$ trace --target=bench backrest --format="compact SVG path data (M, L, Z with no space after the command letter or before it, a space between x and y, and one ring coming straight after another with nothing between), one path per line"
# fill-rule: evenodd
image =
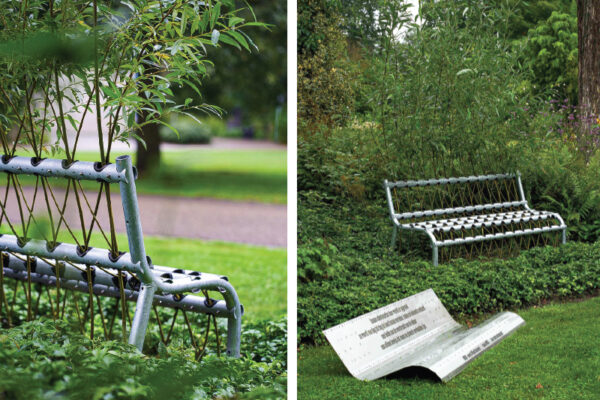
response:
M385 180L384 185L391 218L402 223L416 222L426 220L450 218L487 213L528 209L528 205L523 190L519 172L515 174L504 174L421 180L415 180L391 182Z
M3 156L0 162L0 172L7 173L6 191L0 200L0 223L7 223L11 230L11 234L3 232L0 236L0 250L48 259L122 270L134 273L144 272L141 264L152 264L146 255L139 215L135 185L136 173L129 156L118 156L115 164L100 165L99 163L76 161L68 165L65 160L55 159L39 159L19 156L11 157ZM112 243L111 250L81 245L83 241L88 242L93 228L100 229L100 223L96 217L102 196L106 195L104 207L108 206L108 211L112 225L112 208L108 185L118 183L119 187L130 252L121 252L116 247L114 225L109 228L111 232L107 235L103 233L107 241ZM32 238L29 227L38 223L34 214L34 202L44 203L45 214L52 222L53 236L49 239ZM71 187L71 197L75 197L81 220L79 228L83 230L81 234L73 233L73 228L69 227L64 216L69 188ZM10 199L8 195L11 190L17 193L18 206L21 220L18 224L10 222L7 210ZM19 180L19 175L34 175L36 179L34 195L28 199L24 198L23 187ZM53 240L56 226L68 229L74 239L78 236L88 240L73 240L79 243L61 243ZM58 178L70 180L64 197L56 196L50 185L48 178ZM97 198L91 199L86 198L80 181L95 181L100 183L100 191ZM87 218L83 217L84 211L89 211Z

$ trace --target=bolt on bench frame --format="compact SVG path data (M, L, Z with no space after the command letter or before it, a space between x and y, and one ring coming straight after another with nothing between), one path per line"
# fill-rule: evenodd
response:
M33 282L54 286L58 282L61 287L85 292L89 290L87 281L78 269L63 262L67 262L122 271L129 286L124 292L127 299L136 301L136 307L128 343L135 345L141 352L153 303L163 306L211 314L228 319L227 340L227 355L238 358L240 354L241 322L243 310L235 290L226 277L153 265L151 259L146 255L135 186L136 172L129 156L116 157L116 163L99 167L98 163L78 161L66 166L65 160L53 159L41 159L15 156L11 158L3 157L0 163L0 172L82 180L100 181L119 184L130 253L124 253L115 260L107 249L91 248L84 253L74 244L62 243L51 249L47 241L32 239L22 244L16 236L7 234L0 235L0 252L9 252L33 257L33 267L29 275ZM119 297L119 284L113 276L99 269L94 271L93 293L111 297ZM28 271L23 261L14 255L2 253L2 269L6 277L22 280L28 279ZM186 292L196 292L202 290L217 290L224 296L224 302L193 296L180 296ZM63 268L55 268L44 259L56 260Z
M559 214L546 211L538 211L530 208L525 198L520 175L518 171L516 174L502 174L422 180L415 180L391 182L384 180L384 185L390 216L394 226L391 243L392 248L395 247L398 230L415 231L425 233L431 242L432 250L432 261L434 266L438 266L438 258L439 248L457 245L550 232L561 231L561 243L565 244L567 227ZM463 204L462 206L405 212L398 213L395 208L392 193L394 189L409 190L413 188L432 186L455 185L483 182L498 181L508 181L512 180L517 192L517 198L493 203L477 204ZM546 226L521 229L510 229L511 225L522 223L540 222L547 221L556 220L556 224ZM483 231L487 228L494 228L502 231L493 233L464 236L466 230L479 229ZM459 233L463 233L462 237L444 240L440 240L440 236L445 233ZM454 218L437 219L435 218L449 216ZM423 219L418 222L409 222L415 219Z

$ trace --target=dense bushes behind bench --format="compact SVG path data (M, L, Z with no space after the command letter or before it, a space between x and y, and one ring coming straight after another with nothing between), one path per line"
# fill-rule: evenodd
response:
M485 261L467 261L459 259L435 268L427 260L411 262L390 266L389 260L366 260L345 255L334 246L317 240L309 246L305 245L299 248L299 276L310 263L327 264L331 266L330 276L300 284L298 288L298 336L300 341L322 343L324 339L320 331L324 329L430 287L434 290L450 312L455 316L487 313L541 303L547 299L572 297L595 293L600 289L600 242L592 244L580 243L569 243L558 248L552 247L536 248L523 252L516 258Z

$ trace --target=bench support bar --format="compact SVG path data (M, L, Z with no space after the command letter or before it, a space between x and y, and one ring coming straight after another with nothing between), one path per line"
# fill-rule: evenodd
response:
M129 343L135 345L139 351L142 351L146 330L150 316L154 294L156 290L155 286L152 285L142 284L139 293L129 338Z
M397 225L394 224L393 232L391 242L391 246L392 250L395 248L397 235L398 228Z

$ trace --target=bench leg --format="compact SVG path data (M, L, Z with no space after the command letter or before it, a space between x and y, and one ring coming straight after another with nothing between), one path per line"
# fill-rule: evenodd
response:
M439 249L437 245L433 244L432 245L432 260L433 266L438 266L438 257Z
M142 351L146 331L151 312L154 295L156 290L155 286L142 284L140 288L138 299L136 304L136 308L129 338L129 344L135 345L139 351Z
M220 290L231 314L228 318L227 335L227 354L229 357L240 358L241 325L243 310L236 292L232 285L228 282L224 281L220 285Z
M229 357L238 358L240 357L241 325L241 321L242 317L241 306L238 305L234 311L234 315L228 318L227 345L227 354Z
M561 238L562 244L565 244L566 242L566 229L563 229L561 233Z
M391 249L394 250L396 243L397 233L398 229L396 225L394 225L394 227L391 242Z

